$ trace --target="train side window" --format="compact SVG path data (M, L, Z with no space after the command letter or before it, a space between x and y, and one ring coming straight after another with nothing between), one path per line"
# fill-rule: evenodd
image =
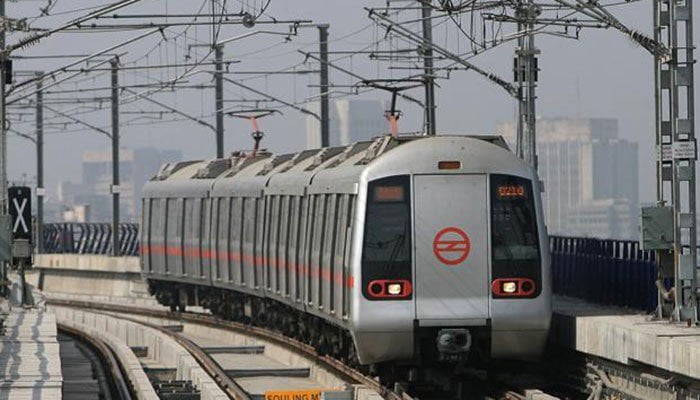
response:
M183 209L182 218L183 223L182 232L182 246L183 250L182 255L182 268L181 275L186 276L187 274L187 256L191 243L192 232L191 231L192 221L192 217L193 199L183 198L182 211Z
M263 267L266 273L266 286L269 291L274 289L273 284L277 284L273 280L273 274L275 274L275 281L276 279L277 261L275 256L277 249L277 241L279 230L279 212L280 196L273 196L268 197L267 206L267 223L265 224L267 228L266 237L265 262Z
M316 222L320 217L318 213L317 206L321 200L319 195L311 195L309 198L306 241L306 263L307 267L306 292L306 300L308 304L312 304L313 300L312 293L312 283L314 271L318 271L318 266L315 262L314 257L314 243L316 239L320 234L315 228Z
M238 282L243 282L239 272L234 271L234 265L238 265L237 271L240 271L242 249L241 248L241 241L243 224L242 217L242 198L234 197L231 201L230 234L231 242L229 245L229 254L231 273L229 277L229 281L233 282L235 274L238 273L241 280Z
M289 230L286 251L285 262L286 260L285 277L285 295L291 298L291 293L292 283L289 281L292 279L299 280L297 258L299 226L299 210L300 198L297 196L290 196L289 214L290 218ZM295 272L292 276L292 270Z
M335 254L337 235L337 226L341 223L340 219L339 208L341 196L337 194L327 195L326 212L326 222L324 252L324 267L326 271L323 276L323 281L327 281L329 290L327 297L329 300L327 306L329 312L333 312L334 308L335 282L333 278L337 267L335 260Z
M265 222L262 204L264 200L262 197L253 199L255 220L254 228L255 232L255 242L254 240L256 271L259 271L261 266L260 263L263 255L261 249L263 231L262 227L264 226ZM261 284L262 277L257 273L255 275L255 284L256 290Z
M325 245L325 222L328 217L327 212L330 195L319 195L317 198L317 205L316 212L319 218L316 219L316 223L313 230L318 233L315 237L314 244L314 253L316 269L317 274L314 278L317 286L317 300L319 309L323 307L323 283L322 281L324 268L323 261L323 254L326 246Z
M350 195L348 201L349 202L348 209L346 234L344 246L345 246L343 257L343 273L344 271L343 279L344 283L343 290L343 317L345 318L349 317L350 309L350 297L349 290L352 286L350 284L354 279L350 268L353 231L357 195Z
M230 244L229 231L230 219L231 215L230 210L230 206L231 198L227 197L220 198L219 215L218 217L219 221L218 232L219 230L218 239L218 251L216 256L219 261L219 271L221 275L217 277L222 280L222 275L228 279L229 279L230 268L229 263L229 250ZM222 270L227 272L223 273L222 274Z
M209 240L210 236L210 202L210 198L205 198L200 201L201 206L200 239L201 237L200 267L199 276L204 279L205 275L205 270L210 268L210 260L205 259L209 252L210 246Z
M346 209L348 205L348 194L336 194L335 198L333 236L334 234L333 246L333 250L331 254L331 258L332 268L330 276L331 284L331 291L330 295L332 312L335 313L342 310L342 297L344 284L343 275L343 270L342 257L344 249L344 240L346 226L347 222L346 217Z
M170 272L170 268L167 249L170 241L169 233L171 232L171 228L169 227L169 223L172 205L173 199L163 199L164 207L164 227L163 246L166 251L163 253L163 257L164 273L167 274Z
M183 266L183 258L184 222L184 199L177 199L177 210L175 218L177 222L176 233L176 238L175 245L179 251L176 254L176 260L175 264L180 267L180 271L176 271L178 273L182 272Z
M180 239L179 241L181 227L180 220L180 200L175 198L170 198L166 200L167 202L167 220L166 245L166 271L169 273L173 273L176 265L178 265L176 257L176 248L179 247Z
M193 269L193 276L197 276L201 274L202 265L201 249L202 251L202 231L201 227L203 222L203 218L202 214L203 210L203 198L197 198L193 200L192 225L192 232L193 244L192 253L194 258Z
M254 216L253 209L254 211L253 203L252 205L253 199L251 198L243 198L244 206L244 234L243 238L245 243L252 244L254 237L254 232L253 228Z
M300 214L299 233L297 243L297 268L296 291L296 299L298 302L302 302L304 298L304 284L308 275L308 268L309 266L307 257L308 227L308 220L309 218L308 207L310 200L308 196L305 196L300 199Z
M253 259L255 255L253 245L254 238L255 208L253 203L255 199L251 198L242 198L243 208L242 214L244 222L243 241L242 249L243 248L242 262L243 262L245 268L252 270L254 268ZM254 285L254 278L251 274L249 278L244 272L244 282L252 288Z
M276 288L277 293L281 293L283 288L282 287L283 282L286 282L286 274L288 262L286 255L286 251L288 244L289 237L288 235L291 223L289 212L290 196L281 196L280 209L279 213L281 222L279 223L275 257L277 260L277 273Z
M221 261L218 256L220 250L219 233L219 225L221 222L221 209L223 202L223 198L211 198L211 217L210 221L211 225L210 232L210 258L212 279L221 280Z
M144 256L142 257L144 264L144 269L149 272L152 272L150 246L151 238L151 199L149 198L143 198L142 203L142 209L143 211L141 221L142 230L140 247Z
M334 266L331 278L333 283L333 295L331 296L334 312L339 312L340 316L344 311L343 297L345 294L345 286L343 257L345 249L345 240L347 224L347 209L349 206L349 194L337 195L337 201L336 210L337 220L335 230L335 244L332 258Z
M158 229L161 245L165 246L165 240L167 239L166 234L166 229L167 203L165 198L161 198L159 201L158 218L159 220Z

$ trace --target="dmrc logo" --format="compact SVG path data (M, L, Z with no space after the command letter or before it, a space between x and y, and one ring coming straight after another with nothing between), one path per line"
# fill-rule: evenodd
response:
M433 243L433 251L435 255L443 264L451 266L458 265L468 258L471 248L470 240L466 232L456 227L448 227L439 231L435 236Z

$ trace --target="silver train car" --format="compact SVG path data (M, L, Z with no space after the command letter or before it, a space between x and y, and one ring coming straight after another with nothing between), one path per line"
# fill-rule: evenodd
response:
M142 270L151 290L161 302L174 308L199 304L226 318L273 327L317 347L320 351L362 365L392 362L418 365L469 359L527 359L539 356L544 347L551 316L551 286L548 244L536 172L509 151L500 137L467 136L385 137L366 142L282 155L239 153L225 159L167 164L144 187L141 246Z

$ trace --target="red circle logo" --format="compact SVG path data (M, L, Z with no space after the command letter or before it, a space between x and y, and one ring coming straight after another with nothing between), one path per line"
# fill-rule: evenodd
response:
M433 242L433 250L435 255L442 263L450 266L459 264L467 259L470 253L471 245L468 235L462 230L456 227L448 227L441 230L437 233Z

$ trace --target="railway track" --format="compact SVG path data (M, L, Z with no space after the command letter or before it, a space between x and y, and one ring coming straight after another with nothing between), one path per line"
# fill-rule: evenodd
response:
M62 392L63 398L79 400L95 400L130 399L135 398L127 381L124 377L119 364L109 346L100 340L71 327L59 324L58 329L59 333L58 338L59 343L63 383Z
M318 353L313 347L269 330L220 319L204 313L178 313L162 310L76 300L54 300L47 301L50 306L65 307L99 313L146 326L168 336L188 351L216 382L229 397L237 400L260 399L265 398L257 388L264 382L266 387L274 387L273 379L277 379L282 387L304 387L303 380L308 378L310 368L298 367L286 367L265 358L266 345L231 346L229 341L217 341L191 333L197 326L232 332L274 346L278 346L292 353L311 361L313 365L332 372L349 387L359 385L377 393L385 400L446 400L456 397L448 391L441 391L433 387L420 388L409 394L401 387L386 388L374 378L350 367L338 360ZM470 378L462 378L465 382L459 384L462 398L515 399L526 399L526 390L532 388L521 382L515 384L507 382L511 377L486 380L477 373ZM347 388L337 388L334 399L352 398ZM228 365L246 363L255 367L231 369ZM187 386L187 382L175 382L174 385ZM163 383L162 379L153 385Z
M459 371L459 396L428 387L408 392L399 387L386 388L373 378L349 367L335 359L318 354L313 347L268 330L235 322L222 320L204 313L180 313L122 305L70 300L49 300L49 305L87 310L145 324L175 340L189 351L216 381L229 397L235 399L263 399L262 393L251 393L256 379L268 388L271 377L278 378L291 388L295 379L299 380L309 376L309 367L285 367L265 359L267 346L278 346L311 361L315 365L331 371L348 385L361 385L379 393L382 398L393 400L435 400L484 398L496 400L563 399L633 399L650 400L670 398L700 400L700 385L685 378L658 371L653 371L642 365L628 366L557 348L551 348L542 364L508 363L489 371ZM211 339L203 329L228 331L245 336L265 344L231 345L231 340ZM173 379L154 379L153 384L175 389L192 390L192 383L177 381ZM258 366L247 368L229 368L232 361L238 364ZM333 399L344 399L342 390ZM198 325L201 334L192 333Z
M377 381L354 370L331 358L318 355L312 347L295 341L273 332L228 321L223 321L206 315L190 313L177 313L117 305L79 301L54 300L47 303L51 306L87 310L145 326L171 338L190 353L226 394L232 399L245 400L263 398L258 389L263 381L266 387L274 386L273 380L280 381L276 386L297 388L320 389L321 385L315 384L309 379L312 367L287 367L266 356L266 345L246 346L232 346L228 343L209 339L188 333L187 324L231 331L264 342L279 346L313 362L315 366L330 371L347 384L348 388L358 385L375 390L386 400L412 400L409 396L396 394L381 386ZM351 392L345 388L332 388L336 399L352 399ZM254 368L225 368L240 362L251 364Z

